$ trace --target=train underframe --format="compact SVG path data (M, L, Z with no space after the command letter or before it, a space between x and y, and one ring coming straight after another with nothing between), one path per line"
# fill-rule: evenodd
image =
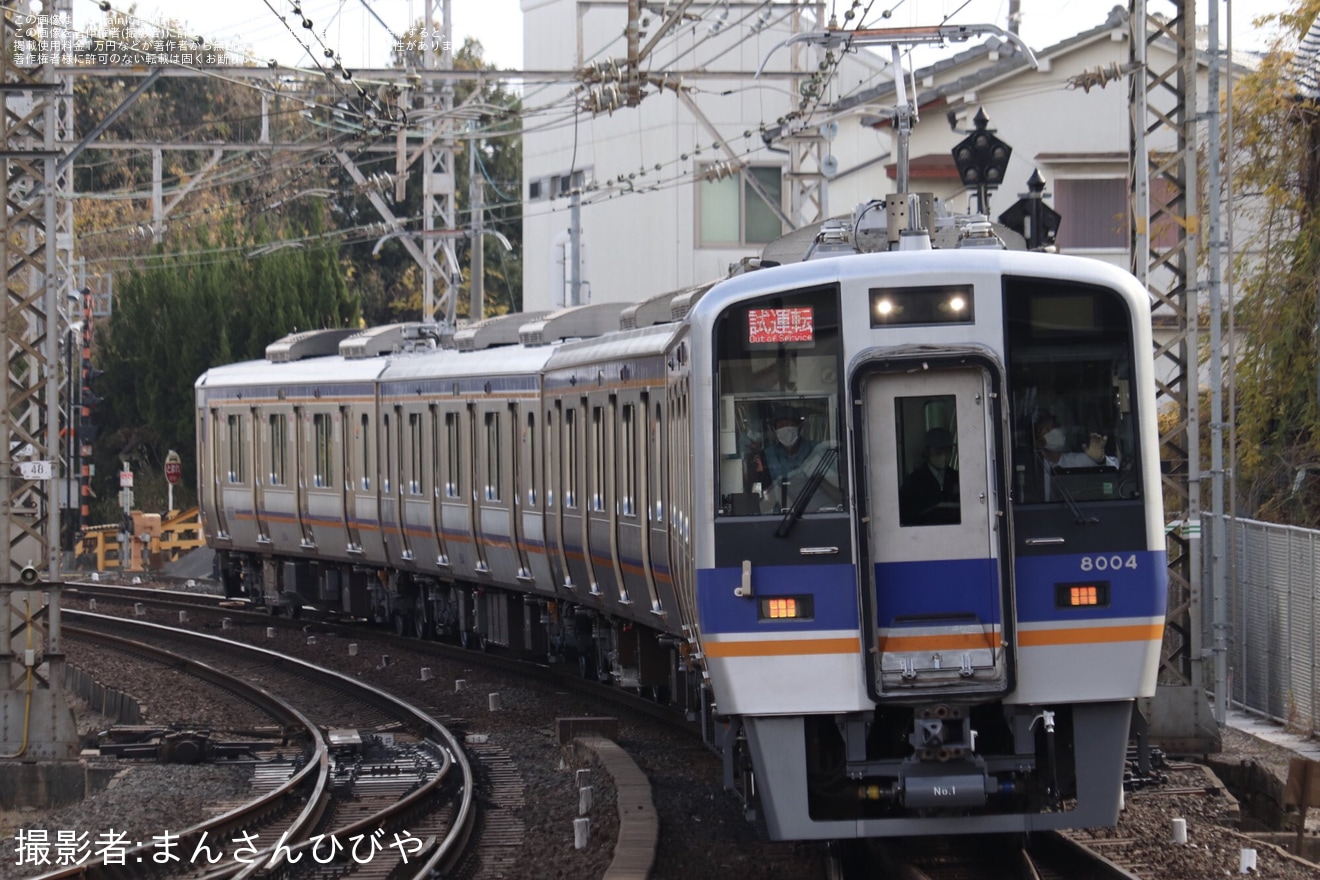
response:
M574 664L583 677L634 690L662 703L677 702L695 715L703 692L700 674L688 660L685 641L564 599L523 594L488 585L442 580L390 569L308 560L293 560L248 553L220 551L219 572L227 596L245 598L275 614L294 617L314 614L367 621L391 627L400 635L438 639L481 650L496 648L542 662Z
M825 715L738 718L736 737L744 742L749 759L742 775L746 787L754 770L759 805L774 839L838 839L956 833L1001 833L1114 824L1120 807L1133 704L1129 701L1027 707L1002 703L929 702L916 705L881 705L873 712Z

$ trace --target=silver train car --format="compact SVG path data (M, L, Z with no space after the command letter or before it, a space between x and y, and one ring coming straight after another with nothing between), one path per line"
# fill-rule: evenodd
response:
M1116 822L1134 701L1154 693L1167 595L1148 296L1133 277L1091 259L973 247L839 256L756 270L629 314L633 329L617 330L618 306L492 319L441 341L428 326L294 336L272 347L267 360L213 368L196 382L199 483L205 529L229 591L291 613L306 605L394 624L399 630L547 657L700 713L726 760L725 778L760 810L774 839L841 839L1110 825Z

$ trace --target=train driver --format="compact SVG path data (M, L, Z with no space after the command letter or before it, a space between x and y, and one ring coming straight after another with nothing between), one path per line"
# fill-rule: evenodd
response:
M815 442L801 436L801 419L792 412L784 411L776 414L774 421L774 441L764 452L771 479L776 481L802 479L810 476L810 472L804 467L816 446Z
M815 503L815 510L841 509L842 500L835 448L829 443L820 443L802 436L802 418L792 411L781 411L775 415L773 442L765 449L765 460L775 492L768 500L772 502L772 510L776 512L796 503L799 491L811 490L804 503ZM813 485L812 477L820 477Z

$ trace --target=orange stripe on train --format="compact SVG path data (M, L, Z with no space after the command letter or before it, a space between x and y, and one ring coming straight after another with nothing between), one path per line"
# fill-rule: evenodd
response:
M840 638L740 641L708 641L703 646L703 650L708 657L750 657L837 654L858 654L861 650L859 637Z
M1155 624L1021 631L1017 634L1017 640L1020 647L1035 647L1065 645L1149 641L1160 641L1163 637L1164 624Z

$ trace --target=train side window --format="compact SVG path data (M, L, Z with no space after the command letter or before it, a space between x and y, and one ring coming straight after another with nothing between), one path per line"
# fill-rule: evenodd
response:
M277 413L269 416L271 465L269 479L272 486L283 486L287 484L287 414Z
M576 417L576 409L570 408L564 411L565 454L564 459L565 465L564 502L565 508L577 508L578 467L578 429Z
M445 414L446 454L445 493L448 498L460 498L461 481L460 458L460 442L458 417L456 413L450 412Z
M542 443L545 459L543 472L545 505L549 511L555 508L557 490L561 501L563 476L562 463L562 435L556 433L555 411L560 407L557 402L554 409L548 408L543 425L544 434Z
M351 490L354 485L354 478L352 472L355 437L350 407L342 405L339 409L339 420L344 430L340 459L343 482L346 489Z
M391 427L391 422L389 414L383 414L381 422L382 426L382 437L381 450L384 456L382 472L381 487L384 492L390 492L391 486L391 477L394 472L393 465L393 451Z
M528 446L528 459L529 463L527 501L529 507L534 507L537 503L537 489L540 472L538 458L538 449L535 416L535 412L529 412L527 418L526 439Z
M316 487L327 488L333 485L331 470L333 439L333 422L330 413L315 413L313 419L315 452L314 461L314 477L313 482Z
M485 499L491 501L501 501L502 459L499 412L487 412L485 416L486 448L486 474Z
M651 516L654 522L664 524L663 488L664 484L663 467L664 432L662 428L663 406L658 402L655 406L654 419L649 428L651 434L650 487L647 497L651 499Z
M588 489L592 511L604 511L605 459L605 427L602 407L596 405L592 410L592 435L588 450L591 484Z
M438 409L434 405L429 408L431 451L430 459L432 486L438 489L443 485L441 469L442 465L442 437Z
M228 481L232 483L244 483L244 443L242 433L242 416L238 414L230 414L227 419L227 442L229 454Z
M363 491L370 491L372 483L370 461L370 424L369 417L365 412L360 418L360 443L362 455L361 464L361 486Z
M618 494L620 515L635 516L637 450L636 445L635 418L635 405L626 403L620 410L619 465L620 469Z
M410 493L416 495L422 493L423 477L423 438L422 419L420 413L409 413L410 469L410 482L409 489Z

